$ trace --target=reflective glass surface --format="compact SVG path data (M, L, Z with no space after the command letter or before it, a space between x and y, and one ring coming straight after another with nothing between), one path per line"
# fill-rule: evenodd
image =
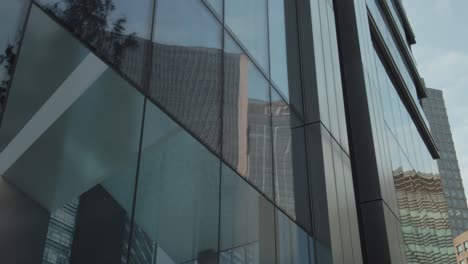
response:
M285 97L289 98L288 69L287 65L286 42L285 21L284 0L269 0L268 4L269 28L270 67L271 67L270 71L271 78Z
M162 251L175 263L180 263L199 258L203 258L204 254L217 252L218 238L219 180L220 160L210 152L154 105L148 101L146 109L141 156L141 160L136 203L134 230L141 230L132 236L132 246L136 253L131 256L134 263L141 263L142 259L149 259L156 258L157 252ZM147 245L153 247L158 246L157 251L151 252L144 251ZM146 253L144 257L138 255L137 252Z
M270 100L269 83L255 66L230 37L226 33L225 46L225 58L224 62L225 80L223 123L223 154L224 158L240 175L244 176L255 185L263 192L272 198L273 192L272 147L271 128Z
M286 103L273 88L272 90L272 115L274 155L275 193L275 203L294 219L310 231L310 213L307 171L306 165L305 134L303 126L295 128L297 118Z
M221 189L220 242L220 263L275 263L275 254L271 253L275 251L274 206L229 168L223 164L222 169Z
M25 37L23 48L13 82L14 86L10 98L11 106L24 105L24 100L29 100L31 108L26 108L22 111L8 111L9 118L5 118L5 126L9 128L10 120L23 120L24 124L1 154L1 174L10 182L25 192L44 208L52 213L44 253L44 263L56 263L67 259L75 263L117 263L126 258L129 233L126 228L130 224L140 133L141 119L143 112L143 97L119 76L83 47L37 8L33 8ZM59 59L46 51L53 40L61 40L62 49L56 49ZM47 64L52 64L62 62L64 67L55 66L57 71L37 71ZM66 52L71 58L68 64L63 62L67 57ZM40 110L35 109L33 105L40 105ZM29 79L22 76L31 76L37 79Z
M27 0L7 0L0 3L0 117L3 112L5 105L9 86L14 69L14 64L16 60L21 34L24 30L22 28L26 14L26 12L30 2Z
M309 254L308 235L301 229L291 221L281 212L277 209L276 214L277 240L278 263L285 264L298 264L309 263Z
M267 0L258 0L254 1L248 0L225 0L225 23L233 32L264 71L268 73L269 67L268 36L268 25Z
M168 112L174 118L185 125L185 128L193 132L216 153L220 151L221 110L222 66L222 54L221 50L222 36L222 27L205 5L201 1L167 0L162 0L157 2L153 41L150 83L148 92L151 99Z
M34 27L27 27L25 33L24 44L22 50L23 57L28 58L18 62L16 69L16 76L11 89L16 91L9 95L10 101L7 112L3 117L3 124L0 133L0 149L3 149L39 109L42 105L57 89L74 69L80 64L89 52L76 41L73 37L58 26L49 18L45 15L41 14L37 7L31 10L29 25L34 25ZM43 84L39 87L36 85L39 83Z
M54 16L69 30L76 36L92 48L96 53L122 72L135 83L140 86L144 84L144 68L147 63L147 59L149 54L149 43L148 41L151 37L151 28L153 12L153 0L138 0L134 1L118 0L82 0L78 1L60 0L38 0L43 9Z

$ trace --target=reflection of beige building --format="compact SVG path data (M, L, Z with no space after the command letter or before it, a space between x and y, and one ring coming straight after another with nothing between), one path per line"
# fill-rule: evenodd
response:
M454 246L457 258L457 264L468 264L468 231L466 231L455 238L454 239Z
M440 177L435 175L418 172L418 173L413 170L404 171L400 168L394 172L394 180L400 214L400 220L407 252L411 253L406 255L408 263L421 263L444 264L454 263L453 249L448 245L451 245L452 236L448 219L447 207L445 201Z

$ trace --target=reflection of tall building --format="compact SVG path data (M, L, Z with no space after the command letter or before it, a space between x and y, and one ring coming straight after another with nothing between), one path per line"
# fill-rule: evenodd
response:
M68 203L63 207L53 212L50 217L43 258L43 264L68 264L71 251L77 211L79 203L77 199Z
M468 262L468 231L465 231L465 232L461 234L454 238L453 243L455 251L457 258L457 264L467 264Z
M408 171L404 171L400 167L394 174L394 180L400 214L400 221L406 246L412 254L407 254L407 259L408 263L438 263L442 264L454 262L454 256L446 253L451 250L451 234L446 214L447 210L443 194L443 190L440 177L437 175L418 173L413 170Z
M439 149L441 158L437 162L439 168L445 199L447 203L449 218L453 236L454 238L468 229L468 212L465 194L453 140L442 91L428 88L428 98L423 100L423 106L429 122L431 131L434 135L434 139Z

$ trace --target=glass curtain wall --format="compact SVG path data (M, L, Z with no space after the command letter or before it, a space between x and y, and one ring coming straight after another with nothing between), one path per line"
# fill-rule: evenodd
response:
M327 260L331 261L329 244L314 241L306 145L302 108L289 103L289 78L287 61L284 8L286 1L274 0L250 2L227 1L140 0L129 5L126 1L72 1L37 0L32 4L0 134L0 156L6 160L0 167L1 175L49 211L51 215L42 263L213 263L315 263L315 252L328 247Z

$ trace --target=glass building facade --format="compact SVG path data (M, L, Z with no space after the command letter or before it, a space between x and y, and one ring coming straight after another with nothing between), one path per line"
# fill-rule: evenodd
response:
M468 228L468 212L465 194L453 140L444 99L442 91L437 89L427 88L428 97L423 100L423 104L425 112L428 118L431 130L440 153L441 158L437 161L440 173L445 199L447 204L450 223L452 234L454 238L465 232Z
M9 216L0 221L0 258L7 263L141 263L156 264L187 263L423 263L430 258L435 263L447 263L453 256L447 210L435 160L438 156L420 101L426 94L410 53L411 31L399 1L289 0L41 0L29 1L5 0L0 5L0 48L5 47L1 60L2 110L0 137L0 211Z

